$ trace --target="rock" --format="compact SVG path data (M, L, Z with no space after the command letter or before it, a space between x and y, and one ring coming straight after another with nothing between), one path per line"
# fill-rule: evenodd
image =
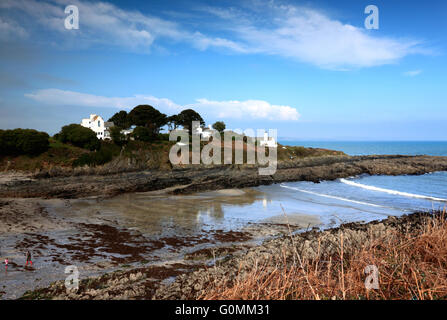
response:
M241 166L239 171L229 166L189 166L183 169L127 172L95 169L69 171L65 170L53 169L50 175L39 174L32 179L30 177L5 180L0 179L0 197L34 197L57 198L75 198L93 196L108 196L126 192L138 192L160 190L168 187L179 186L172 189L174 194L220 189L249 187L289 181L312 181L333 180L361 174L386 174L390 175L413 174L422 174L435 171L447 171L447 157L421 156L402 156L385 155L381 156L329 156L304 158L285 162L279 162L276 173L272 176L260 176L256 166Z

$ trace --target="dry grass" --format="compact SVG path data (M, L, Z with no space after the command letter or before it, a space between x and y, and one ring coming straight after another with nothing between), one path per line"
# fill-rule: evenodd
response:
M241 273L234 279L224 279L210 286L202 299L331 299L447 299L447 226L445 211L425 220L420 227L412 230L400 230L394 229L385 236L366 245L351 249L344 247L343 233L340 233L337 253L326 256L322 253L316 258L307 261L296 252L292 261L284 255L275 257L273 261L258 262L249 272ZM369 265L375 265L378 269L379 289L367 289L365 285L365 268Z

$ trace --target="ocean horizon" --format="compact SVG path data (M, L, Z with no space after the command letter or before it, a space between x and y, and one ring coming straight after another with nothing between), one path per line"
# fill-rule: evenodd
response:
M309 147L330 149L344 152L349 155L383 155L387 154L398 155L419 155L442 156L447 156L447 141L339 141L297 140L279 139L278 142L284 145Z

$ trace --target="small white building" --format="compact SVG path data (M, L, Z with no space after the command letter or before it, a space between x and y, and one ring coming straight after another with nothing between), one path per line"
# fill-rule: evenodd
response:
M131 126L130 128L121 130L120 133L125 135L126 136L131 135L133 132L136 126Z
M260 146L265 146L273 148L277 148L277 144L274 138L272 137L268 137L268 133L266 132L264 132L264 136L262 140L260 140Z
M214 129L212 129L211 125L209 125L207 126L209 127L204 129L200 127L196 128L195 132L194 133L199 135L204 139L208 139L213 135Z
M90 129L95 132L96 135L98 139L111 139L110 134L110 128L114 126L113 122L105 122L101 116L94 114L90 114L90 118L82 119L81 124L82 126Z

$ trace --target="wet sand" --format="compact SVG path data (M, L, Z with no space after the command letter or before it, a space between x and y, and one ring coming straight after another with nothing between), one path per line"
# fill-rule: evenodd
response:
M139 268L162 268L157 270L166 276L162 281L172 280L175 275L186 273L232 254L236 251L258 244L266 238L287 233L289 229L281 217L247 219L247 212L241 215L237 208L260 201L265 195L252 189L230 189L190 195L173 196L161 191L126 194L111 198L92 198L71 200L53 199L0 199L0 260L8 258L10 262L7 272L0 269L1 299L14 299L35 288L48 286L52 282L65 279L65 266L75 265L79 270L82 279L89 277L97 277L114 271ZM311 227L318 224L319 220L314 217L290 214L288 218L293 230ZM25 254L28 249L32 253L34 265L25 269ZM236 213L225 216L224 211L230 205ZM154 289L162 279L153 284Z

